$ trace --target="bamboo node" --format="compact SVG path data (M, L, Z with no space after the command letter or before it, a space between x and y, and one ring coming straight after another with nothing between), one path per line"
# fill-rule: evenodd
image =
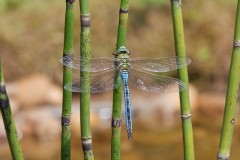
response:
M229 122L232 124L236 123L235 122L235 119L234 118Z
M188 114L181 114L181 118L183 119L187 119L191 118L192 114L191 116L191 113L186 113Z
M240 40L236 40L235 42L234 40L234 47L236 48L240 48Z
M2 94L6 95L6 89L4 83L0 83L0 94Z
M76 1L74 0L66 0L66 3L68 3L72 4Z
M65 51L63 53L63 57L68 56L69 57L73 57L72 53L73 55L73 52Z
M218 157L219 159L228 160L229 160L230 155L228 154L229 155L221 154L219 152Z
M4 109L5 108L9 107L10 106L8 98L6 99L1 99L0 102L0 108Z
M125 13L125 14L128 13L128 9L126 9L120 8L119 12L120 14Z
M87 138L85 137L83 137L81 138L82 142L82 147L84 151L88 150L92 150L92 137L91 136Z
M71 123L71 116L62 116L61 121L62 126L69 126Z
M173 3L174 1L178 1L179 5L181 6L182 3L181 0L174 0L170 0L173 5Z
M112 119L112 127L115 128L120 128L121 126L121 118L119 119Z
M90 14L82 14L80 15L81 23L81 27L90 27Z

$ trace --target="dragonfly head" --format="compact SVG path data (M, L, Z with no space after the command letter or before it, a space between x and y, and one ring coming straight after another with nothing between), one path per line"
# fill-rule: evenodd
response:
M116 52L113 53L113 55L117 56L121 54L128 55L130 55L130 53L128 49L124 46L122 46L118 48Z

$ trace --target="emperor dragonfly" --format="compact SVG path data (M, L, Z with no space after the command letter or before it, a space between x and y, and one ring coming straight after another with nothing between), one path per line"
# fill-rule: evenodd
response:
M191 63L191 59L184 57L172 57L160 59L161 58L136 58L130 59L128 50L125 46L121 46L116 52L117 58L89 58L91 59L76 57L69 55L65 56L61 58L60 62L64 65L71 68L83 71L93 73L88 77L80 77L80 79L74 80L72 82L65 84L64 89L74 92L87 92L96 93L105 92L113 89L119 86L121 83L115 83L119 81L113 81L120 75L123 84L124 94L125 110L125 114L126 126L128 134L128 139L132 139L132 111L131 106L130 93L128 85L133 87L144 91L156 93L169 92L180 91L184 90L187 86L181 81L177 79L165 76L162 76L155 73L167 72L173 70L179 69ZM81 85L83 81L90 83L90 88L86 88L85 86Z

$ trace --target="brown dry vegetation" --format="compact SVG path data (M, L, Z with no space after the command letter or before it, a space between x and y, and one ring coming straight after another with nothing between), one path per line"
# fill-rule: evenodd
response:
M2 5L0 12L1 23L0 28L0 51L4 66L6 80L10 81L22 76L37 72L44 73L50 76L57 82L61 82L62 73L59 61L62 54L64 22L65 3L55 0L49 1L45 0L33 1L23 1L21 4L11 0ZM220 0L206 1L194 1L186 0L182 2L187 55L192 58L193 63L189 68L191 81L205 86L207 83L226 84L231 55L236 7L237 1ZM153 0L147 2L143 0L132 0L130 6L127 42L127 47L131 50L132 56L161 57L175 55L170 7L170 2L166 0L159 1ZM119 0L91 0L91 37L92 57L98 57L111 56L115 47L117 31ZM78 3L76 3L75 10L76 14L75 35L75 54L79 54L79 18Z

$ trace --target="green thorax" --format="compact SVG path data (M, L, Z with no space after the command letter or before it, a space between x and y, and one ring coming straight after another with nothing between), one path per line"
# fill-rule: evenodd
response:
M130 53L128 49L124 46L121 46L117 51L115 54L116 58L118 59L117 64L117 65L119 68L120 72L123 71L129 71L131 67L130 64L130 59L129 57Z

